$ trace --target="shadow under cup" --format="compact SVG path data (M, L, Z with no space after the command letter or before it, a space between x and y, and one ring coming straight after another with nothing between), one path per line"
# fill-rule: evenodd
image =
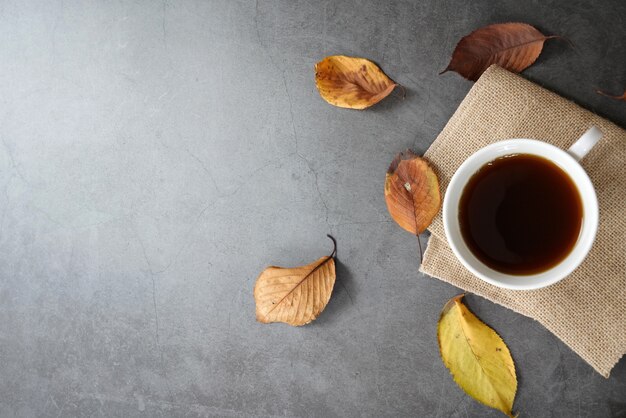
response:
M500 287L523 290L541 288L557 282L572 272L584 259L591 247L597 230L598 216L597 198L591 181L577 160L564 151L544 142L526 139L512 139L489 145L468 158L459 168L449 184L444 201L443 218L448 241L454 253L464 266L481 279Z

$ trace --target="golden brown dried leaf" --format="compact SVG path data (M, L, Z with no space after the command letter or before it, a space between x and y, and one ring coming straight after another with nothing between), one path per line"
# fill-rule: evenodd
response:
M326 306L330 298L335 282L335 264L333 258L336 252L336 241L329 235L335 246L330 256L323 257L312 263L301 267L287 268L272 266L266 268L257 279L254 290L254 295L256 303L256 317L258 321L263 323L282 322L295 326L304 325L316 319Z
M438 339L442 360L453 376L455 382L469 395L480 402L490 407L500 410L508 416L513 418L512 409L517 387L517 382L514 362L506 345L497 333L485 324L470 311L460 300L465 296L461 294L449 300L443 309L438 324Z
M556 36L545 36L534 27L524 23L505 23L490 25L479 29L462 38L454 50L451 60L444 72L453 70L469 80L476 81L489 66L496 64L510 71L518 73L533 64L542 51L543 45L547 39L556 38Z
M322 98L331 104L343 108L364 109L377 103L390 94L397 84L383 73L377 65L367 59L337 55L339 56L328 56L315 65L316 77L316 84Z
M604 96L614 99L624 101L626 101L626 91L624 91L623 95L620 96L608 94L608 93L601 90L596 90L597 93Z
M391 164L386 176L385 187L385 198L390 215L402 228L414 234L420 234L428 227L440 209L441 201L438 178L426 160L407 150L406 152L398 154Z

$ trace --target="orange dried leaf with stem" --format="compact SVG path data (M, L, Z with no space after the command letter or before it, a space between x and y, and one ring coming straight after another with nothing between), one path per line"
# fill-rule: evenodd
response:
M372 61L362 58L337 55L327 57L316 64L315 69L316 86L322 98L332 105L344 108L359 109L365 109L377 103L389 95L398 84L392 80Z
M336 241L332 236L327 235L333 242L334 247L332 253L328 256L322 257L314 262L303 266L290 268L271 266L267 267L259 276L255 284L254 295L256 306L256 317L258 321L263 323L282 322L295 326L304 325L316 319L325 308L331 296L336 277L334 258L336 251Z
M385 199L389 213L396 223L407 231L417 236L421 258L422 252L419 236L430 224L441 208L441 198L438 177L426 160L408 150L403 153L399 153L392 162L386 175L385 188Z

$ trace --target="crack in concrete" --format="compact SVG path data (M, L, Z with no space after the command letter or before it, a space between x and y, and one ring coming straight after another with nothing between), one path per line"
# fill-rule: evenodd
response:
M333 228L329 221L330 210L326 201L320 189L319 182L319 176L310 160L305 157L299 150L299 139L295 123L295 120L293 110L293 102L288 87L285 74L286 70L281 69L276 63L270 51L262 41L258 24L259 8L259 1L256 0L255 5L255 13L253 19L256 33L259 45L264 49L272 65L281 73L282 81L289 105L289 111L295 150L294 154L306 164L310 173L314 176L314 181L315 187L318 197L324 208L325 214L324 216L325 222L331 233Z
M313 167L312 163L303 155L299 152L299 141L297 131L295 124L292 99L286 82L285 71L281 71L282 79L289 105L289 111L295 147L295 155L305 162L310 172L313 174L315 187L320 201L325 209L325 222L332 233L332 226L329 221L329 208L321 192L319 185L319 177L317 172Z
M163 269L156 271L150 267L151 274L155 275L159 275L166 272L171 266L175 264L184 250L189 244L189 238L191 234L196 228L202 217L208 210L214 207L219 203L234 195L242 189L246 185L246 181L244 179L236 185L234 189L226 193L220 190L217 183L212 175L204 165L202 161L186 149L185 150L188 154L201 164L214 183L218 194L217 198L212 202L201 209L196 217L196 218L185 234L183 241L184 242L170 261ZM290 154L272 161L241 176L244 178L248 178L270 166L278 164L287 159L295 155L295 153L290 153ZM146 262L150 265L147 258L146 255Z
M257 37L258 40L261 47L265 49L265 47L261 40L258 22L259 7L259 3L258 0L256 0L255 3L255 14L253 18L253 20Z
M185 149L185 150L190 157L191 157L198 162L203 170L209 177L212 183L218 194L219 195L223 194L219 187L215 178L211 171L206 167L205 163L201 159L191 152L186 148Z
M175 264L185 248L189 245L189 237L195 228L206 211L213 207L217 205L221 198L218 197L218 199L206 206L200 211L195 220L190 227L184 237L183 243L175 255L170 261L164 269L154 272L150 271L155 275L158 275L164 273L174 264ZM234 194L237 190L234 191L234 192L227 196ZM145 261L148 262L147 256ZM145 254L145 248L144 250L144 256Z
M11 162L11 164L15 172L20 179L25 183L30 186L30 184L25 178L19 169L15 161L13 153L6 141L6 140L3 136L2 139L2 143L8 155Z
M0 218L0 238L1 240L4 230L4 226L7 212L8 212L10 204L10 197L8 193L8 188L12 179L13 179L14 175L12 175L6 183L3 192L5 199L5 203L3 207L2 215Z
M156 398L148 397L143 399L144 407L157 408L162 412L170 412L169 416L174 415L178 416L178 414L171 414L171 412L176 412L177 409L184 409L186 413L185 416L189 416L192 413L199 416L242 417L248 418L259 417L258 413L246 412L239 409L232 409L198 403L186 402L168 401ZM129 397L113 395L106 393L77 392L75 395L79 400L90 399L96 400L102 403L107 402L124 405L128 405L136 408L138 400L134 397ZM265 413L262 415L271 418L281 418L285 415L277 415ZM193 396L197 401L197 396L192 392Z
M333 229L333 225L329 221L329 208L322 194L319 186L319 182L318 173L314 170L310 161L297 152L296 155L306 163L309 169L309 171L313 174L314 178L314 183L316 191L317 191L318 197L325 209L325 222L332 233Z
M331 226L334 227L349 225L367 225L380 224L384 224L393 223L393 221L389 220L381 220L379 221L362 221L348 222L332 224Z
M167 0L162 1L162 18L161 22L163 38L163 43L166 51L168 50L167 35L166 24L166 20L167 8L168 4Z
M155 328L155 343L159 356L161 369L163 374L168 392L171 398L174 399L172 391L169 383L163 355L163 351L160 342L158 309L156 293L157 295L157 287L155 277L156 273L154 271L147 255L146 249L144 244L136 230L136 228L133 228L138 242L139 242L150 276L152 284L152 296L154 312Z

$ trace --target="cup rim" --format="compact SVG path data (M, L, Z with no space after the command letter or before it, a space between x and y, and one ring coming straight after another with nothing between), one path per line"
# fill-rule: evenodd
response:
M495 142L480 149L467 158L458 168L449 182L444 198L443 207L443 220L445 233L448 243L458 260L473 274L484 281L501 288L516 290L534 290L555 284L569 275L583 262L593 245L597 231L599 218L599 210L595 189L589 177L578 161L565 151L551 144L539 140L523 138L515 138ZM556 265L539 273L528 275L513 275L500 272L485 265L472 254L459 232L455 237L453 232L459 229L458 212L458 202L467 183L481 166L499 157L516 153L536 155L554 163L568 175L577 188L583 205L583 221L578 240L568 255Z

